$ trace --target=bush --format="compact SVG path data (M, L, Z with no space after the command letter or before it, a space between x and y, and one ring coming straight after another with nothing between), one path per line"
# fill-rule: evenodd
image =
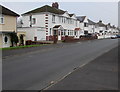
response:
M16 46L19 41L18 38L17 33L13 32L14 33L9 33L11 40L11 47L15 46L14 45L14 42Z

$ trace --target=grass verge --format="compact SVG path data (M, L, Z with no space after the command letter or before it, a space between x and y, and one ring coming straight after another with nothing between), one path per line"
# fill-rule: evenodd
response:
M25 48L36 47L45 45L47 44L39 44L37 45L30 45L20 46L12 47L4 48L0 48L0 50L9 50L18 49Z

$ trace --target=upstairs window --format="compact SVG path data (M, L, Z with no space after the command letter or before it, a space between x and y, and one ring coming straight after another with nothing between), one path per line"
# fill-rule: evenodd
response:
M36 18L32 18L32 24L36 24Z
M103 31L104 30L100 30L99 33L102 33Z
M4 16L2 15L0 15L0 24L4 24Z
M76 28L77 26L77 19L76 21Z
M52 22L55 23L55 15L52 15Z
M88 27L88 24L86 23L84 23L84 27Z

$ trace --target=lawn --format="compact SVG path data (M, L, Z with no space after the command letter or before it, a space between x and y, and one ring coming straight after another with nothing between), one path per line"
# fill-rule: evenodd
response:
M30 45L20 46L12 47L4 48L0 48L0 50L9 50L16 49L25 48L36 47L45 45L47 44L39 44L37 45Z

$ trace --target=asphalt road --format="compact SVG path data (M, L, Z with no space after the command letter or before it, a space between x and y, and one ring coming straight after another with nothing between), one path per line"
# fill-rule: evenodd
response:
M118 40L116 39L106 39L104 40L97 40L79 43L73 43L73 45L68 46L70 45L59 47L61 48L43 49L42 51L38 49L37 51L33 51L30 53L26 53L14 56L11 56L3 59L2 65L3 69L3 73L2 78L3 82L2 88L3 86L3 90L40 90L44 88L49 85L55 81L56 81L68 74L72 71L77 67L81 67L85 65L99 56L110 50L118 45Z
M83 67L80 68L76 70L67 76L62 80L59 81L55 84L48 88L47 87L48 92L50 91L48 90L102 90L102 91L103 92L103 90L114 90L112 92L120 92L118 91L114 91L117 90L118 90L118 47L115 48L104 54L98 57L94 60ZM119 48L120 50L120 45Z

